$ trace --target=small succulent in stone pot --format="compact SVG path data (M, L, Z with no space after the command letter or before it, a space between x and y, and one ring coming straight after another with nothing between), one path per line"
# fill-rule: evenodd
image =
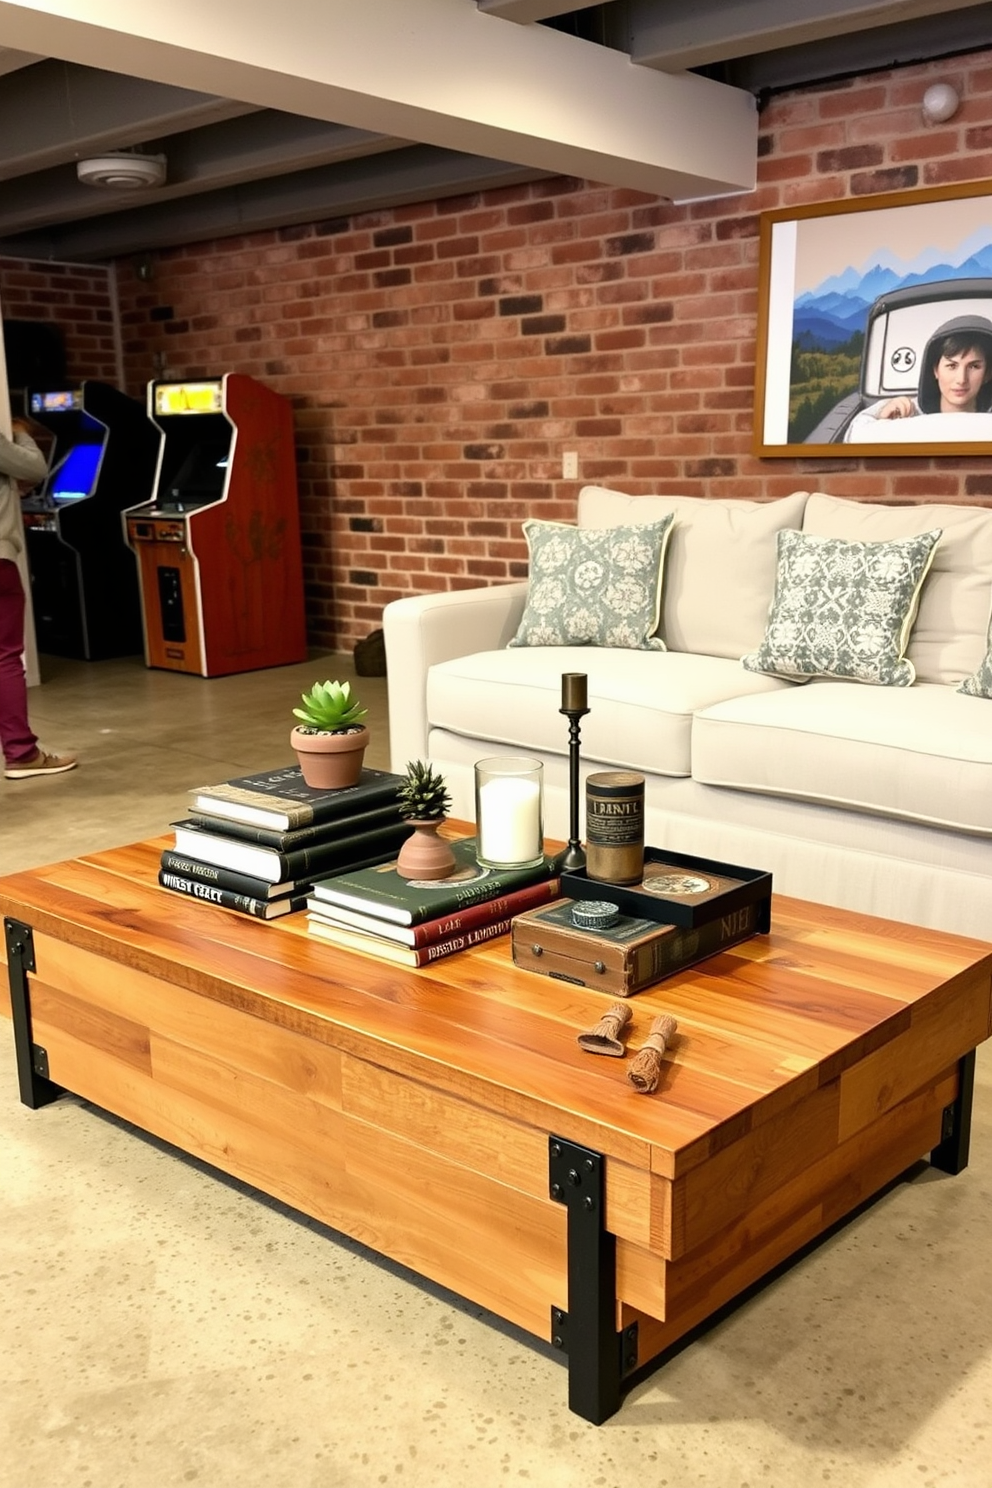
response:
M408 762L404 779L397 792L400 814L408 820L437 821L444 819L451 807L451 799L444 777L427 762L417 760Z
M397 872L404 878L429 882L447 877L456 866L454 854L448 842L436 834L452 804L444 777L426 761L408 761L404 778L396 791L400 814L413 826L413 833L401 846L396 865Z
M368 711L352 693L350 683L327 680L315 683L310 691L301 695L302 708L297 707L292 710L295 717L301 720L300 731L324 731L335 732L361 725Z
M350 683L328 680L315 683L311 690L301 696L302 707L293 708L293 715L301 721L291 731L290 742L296 753L306 784L317 789L339 789L357 784L361 776L364 756L369 740L369 732L363 723L368 711L352 693Z

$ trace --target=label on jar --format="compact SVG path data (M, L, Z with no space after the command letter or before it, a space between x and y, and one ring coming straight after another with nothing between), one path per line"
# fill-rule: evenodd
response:
M586 784L587 875L601 881L621 884L639 882L643 871L644 824L644 777L631 771L611 771L589 775Z

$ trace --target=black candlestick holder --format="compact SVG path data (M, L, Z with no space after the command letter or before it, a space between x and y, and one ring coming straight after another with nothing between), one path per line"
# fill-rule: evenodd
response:
M587 702L587 677L583 674L562 674L562 705L559 711L569 719L569 840L567 849L562 859L562 867L567 870L583 869L586 864L586 854L579 838L579 775L580 719L590 711Z

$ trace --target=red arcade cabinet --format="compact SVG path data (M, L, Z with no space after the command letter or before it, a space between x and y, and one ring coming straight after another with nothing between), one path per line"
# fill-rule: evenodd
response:
M292 411L289 402L249 376L229 372L220 378L174 383L153 381L148 388L148 416L162 435L154 497L149 504L131 510L127 517L128 540L138 558L147 665L212 676L297 662L307 658Z

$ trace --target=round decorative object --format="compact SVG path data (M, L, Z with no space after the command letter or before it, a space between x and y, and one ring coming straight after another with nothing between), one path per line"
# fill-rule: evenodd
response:
M646 891L658 896L679 897L695 895L708 892L713 886L709 880L698 875L669 873L649 876L644 879L642 887Z
M423 820L409 819L408 824L413 830L410 836L401 845L396 864L396 872L404 879L431 882L447 878L456 866L456 859L448 841L436 835L443 819Z
M620 918L618 907L605 901L583 900L574 903L571 910L572 923L578 928L589 930L599 930L609 928Z

